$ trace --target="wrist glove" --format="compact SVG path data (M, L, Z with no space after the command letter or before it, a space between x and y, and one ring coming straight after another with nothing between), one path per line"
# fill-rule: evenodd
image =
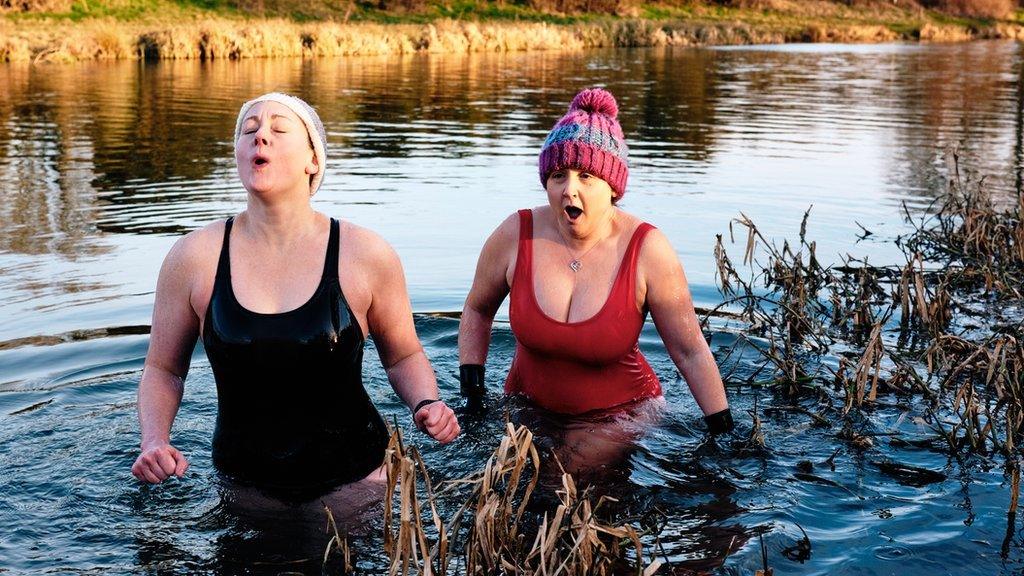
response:
M704 417L709 432L713 435L717 435L729 432L734 429L734 424L730 408L726 409Z
M473 398L479 398L483 397L485 393L484 370L484 366L477 364L464 364L460 366L460 372L459 377L461 394L466 397Z

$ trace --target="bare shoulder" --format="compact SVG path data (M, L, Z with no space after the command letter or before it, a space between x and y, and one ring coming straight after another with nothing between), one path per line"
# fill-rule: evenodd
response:
M504 219L492 233L485 243L481 252L477 268L502 277L507 285L510 281L510 275L514 268L517 255L520 232L520 217L518 212L514 212ZM539 219L535 218L535 223Z
M166 256L164 262L165 269L176 271L180 271L191 274L210 267L211 262L215 268L223 240L225 221L220 220L190 232L179 238L174 244Z
M339 278L343 291L349 304L364 326L368 326L366 315L378 297L395 291L402 294L405 290L404 274L399 256L392 246L379 234L367 228L342 220L340 224Z
M505 246L509 244L515 244L518 242L520 227L520 218L518 212L514 212L503 220L492 233L489 241L493 241L497 243L501 246Z
M389 267L399 264L399 259L397 253L393 248L380 234L362 226L343 220L340 224L340 240L341 244L340 257L343 262L347 262L351 265L377 267Z
M641 264L659 267L671 264L679 265L679 259L675 250L668 238L659 228L652 228L647 233L640 248L640 252L639 256Z
M180 326L179 322L185 317L184 306L189 306L194 314L194 318L203 318L212 291L225 227L224 221L218 221L184 235L176 241L164 259L157 284L156 302L154 316L154 326Z

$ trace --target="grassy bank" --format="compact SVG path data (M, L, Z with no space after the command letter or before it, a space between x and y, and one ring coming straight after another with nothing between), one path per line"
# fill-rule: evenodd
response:
M0 0L0 61L65 61L103 59L202 59L296 56L571 49L611 46L672 46L804 42L957 41L984 38L1024 38L1021 12L1007 12L1000 17L956 16L905 2L796 0L750 0L724 3L675 0L672 4L643 4L620 0L585 4L604 8L596 12L579 11L568 1L526 0L518 2L471 0L383 0L371 4L342 0L317 3L299 0Z

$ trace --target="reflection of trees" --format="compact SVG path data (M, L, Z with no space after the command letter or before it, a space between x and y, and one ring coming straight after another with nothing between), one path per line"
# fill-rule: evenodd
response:
M481 148L500 147L511 132L535 134L538 147L544 135L564 112L577 90L594 85L608 86L622 102L621 114L629 139L640 137L687 144L685 150L702 154L706 151L712 99L708 98L706 63L712 56L702 51L614 51L598 53L473 54L464 56L421 55L384 59L370 58L367 66L347 66L337 72L346 74L351 99L346 98L353 130L345 143L359 153L400 157L421 152L427 145L435 148L425 152L458 155L479 152ZM328 103L324 115L334 119L342 115Z
M1020 189L1019 180L1021 165L1020 125L1022 48L1016 44L994 43L972 43L944 46L903 56L894 60L893 75L900 80L893 84L893 107L900 120L896 122L893 165L893 179L897 185L931 198L943 190L946 169L942 157L944 150L955 148L960 152L961 168L984 175L991 190L1007 193Z
M160 182L170 179L198 180L208 176L223 158L231 154L230 144L238 102L219 95L224 75L212 73L209 64L174 62L166 65L140 64L129 70L115 70L102 84L105 89L93 91L88 113L98 118L92 133L98 182L100 189L115 189L126 181L137 180Z
M510 134L531 139L529 156L578 90L589 85L607 85L622 101L622 119L630 142L648 140L680 144L681 153L699 160L706 157L713 121L708 52L610 50L603 53L529 53L376 57L310 60L276 59L230 62L93 63L62 67L9 67L5 70L7 91L0 98L0 119L8 128L0 135L4 204L0 247L19 253L74 252L86 249L83 241L95 228L106 232L177 233L221 214L214 202L240 192L234 177L231 138L238 105L261 92L280 90L299 94L315 105L327 123L332 155L357 159L470 156L502 148Z
M1014 123L1014 189L1019 196L1024 194L1024 157L1024 59L1020 56L1022 48L1018 47L1017 68Z
M654 51L647 61L648 65L644 71L644 83L646 87L642 99L634 105L641 116L637 126L637 132L643 142L674 143L680 145L679 154L690 160L705 161L709 159L713 143L716 119L715 108L718 102L715 60L717 52L703 50Z
M89 231L92 205L95 201L95 193L91 186L92 170L88 139L74 105L79 95L70 92L67 99L27 97L30 93L49 94L52 89L52 78L33 73L31 68L10 66L4 70L4 85L10 88L0 99L0 183L0 250L29 254L53 252L69 257L95 253L99 248L82 243Z

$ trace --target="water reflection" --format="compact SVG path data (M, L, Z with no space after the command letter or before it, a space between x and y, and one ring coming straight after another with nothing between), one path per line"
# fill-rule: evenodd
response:
M729 218L744 210L770 234L790 234L799 212L815 203L812 222L830 231L819 238L821 255L847 251L860 221L881 236L903 229L895 207L904 199L920 205L944 185L943 149L960 145L966 167L990 175L989 185L1008 193L1017 189L1022 167L1021 50L1016 44L975 43L949 46L888 46L721 50L666 49L524 54L491 54L226 62L97 63L39 67L6 65L0 71L6 89L0 101L0 262L3 311L26 327L2 331L0 341L105 327L98 319L83 326L56 316L37 321L38 315L80 306L84 318L107 314L107 326L147 323L142 300L129 311L109 303L116 294L150 294L159 260L174 236L240 209L245 198L234 177L230 138L237 106L254 94L275 89L298 93L318 107L327 123L331 160L318 208L370 225L385 235L406 259L414 301L431 309L457 309L469 284L476 249L491 228L514 209L543 201L533 168L540 141L580 85L604 84L619 96L622 122L633 152L630 209L655 221L681 250L697 294L712 293L711 232L724 230ZM875 262L891 257L881 246ZM28 327L49 326L43 335Z

